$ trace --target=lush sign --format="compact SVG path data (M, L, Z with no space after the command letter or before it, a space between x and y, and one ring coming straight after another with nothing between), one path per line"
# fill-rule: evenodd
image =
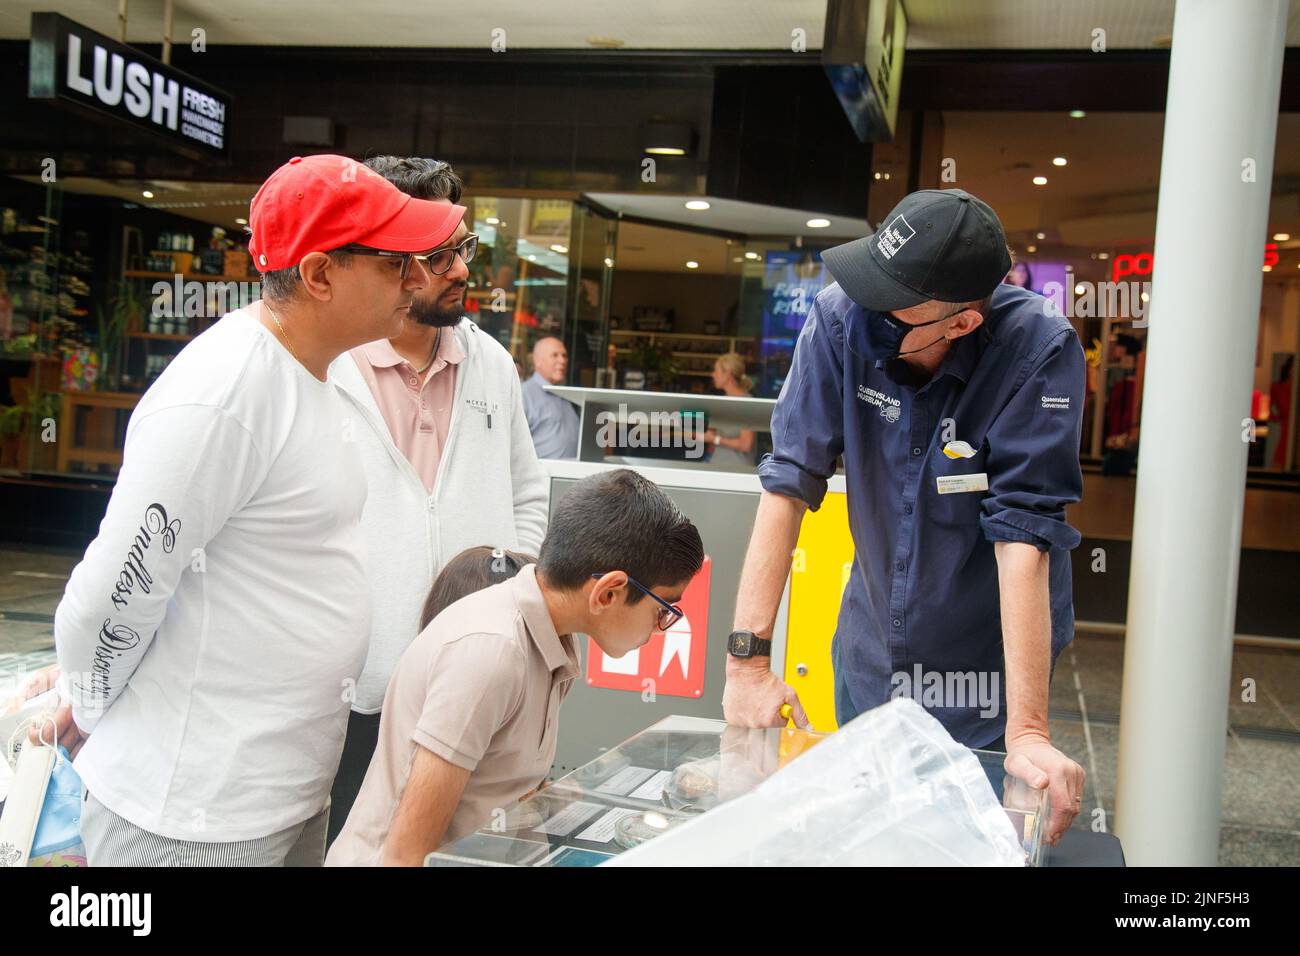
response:
M161 62L55 13L33 13L29 77L29 98L50 99L105 115L161 136L183 152L199 156L228 157L231 97L227 94Z

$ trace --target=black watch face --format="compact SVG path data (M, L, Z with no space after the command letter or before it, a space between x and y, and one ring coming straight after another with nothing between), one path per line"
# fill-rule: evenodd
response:
M752 656L753 642L754 637L751 633L745 632L736 632L731 637L732 646L730 651L734 656L743 657L747 657Z

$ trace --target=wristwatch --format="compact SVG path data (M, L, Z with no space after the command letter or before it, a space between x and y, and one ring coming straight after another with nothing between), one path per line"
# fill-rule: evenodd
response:
M771 656L772 641L758 638L752 631L744 630L739 630L731 633L728 639L728 653L735 657L745 659L757 656Z

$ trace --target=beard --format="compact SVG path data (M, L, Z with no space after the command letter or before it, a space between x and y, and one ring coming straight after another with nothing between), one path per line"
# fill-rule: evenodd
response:
M468 285L461 283L454 289L445 290L443 295L429 299L414 298L409 313L410 318L421 325L438 328L455 326L465 314L464 303L464 292ZM456 290L460 293L453 306L445 307L440 303L452 298L444 293Z

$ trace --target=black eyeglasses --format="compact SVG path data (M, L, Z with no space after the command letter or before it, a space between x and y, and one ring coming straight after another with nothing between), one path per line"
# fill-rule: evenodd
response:
M685 615L681 608L670 604L630 576L627 577L628 582L659 604L661 609L658 611L657 626L660 631L666 632ZM600 573L593 573L591 577L598 580L604 575Z
M479 239L478 235L470 234L459 246L443 248L426 254L395 252L357 245L344 246L341 250L352 254L401 259L400 278L403 282L409 273L412 260L421 260L432 275L440 276L448 272L454 262L454 258L458 253L466 264L472 261L476 253Z

